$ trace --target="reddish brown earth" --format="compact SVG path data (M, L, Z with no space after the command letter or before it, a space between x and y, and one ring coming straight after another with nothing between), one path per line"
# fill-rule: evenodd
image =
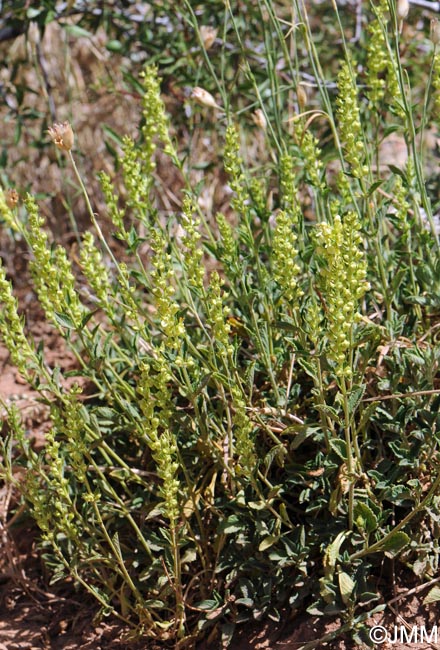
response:
M4 566L0 576L0 650L142 650L159 650L160 646L152 641L135 642L129 638L127 632L116 623L111 621L94 622L93 615L96 611L93 603L85 601L83 595L75 594L71 585L67 583L48 590L41 587L43 572L37 555L31 550L16 558L17 564L12 569ZM257 623L240 631L231 646L231 650L299 650L312 641L312 647L334 650L349 650L358 646L346 635L325 643L323 637L337 631L341 622L330 622L302 614L281 626L270 623ZM394 625L420 626L424 625L428 633L438 620L438 612L435 607L429 611L421 605L422 595L405 598L394 604L396 615L389 610L384 617L376 617L369 625L382 625L390 634L394 635ZM439 649L440 645L424 643L400 643L376 644L376 648L403 650L407 648L411 650ZM197 650L220 649L220 644L201 642Z

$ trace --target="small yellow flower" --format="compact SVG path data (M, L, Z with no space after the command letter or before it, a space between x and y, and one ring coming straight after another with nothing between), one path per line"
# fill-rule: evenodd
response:
M213 96L207 91L200 87L195 87L192 91L191 96L196 102L203 106L214 108L221 108L216 102Z
M74 136L72 128L69 122L65 121L67 122L53 124L53 126L48 128L48 132L51 139L54 144L60 149L65 151L69 151L72 149L74 142Z
M17 205L19 198L17 191L15 189L9 188L5 193L5 198L8 209L12 209Z

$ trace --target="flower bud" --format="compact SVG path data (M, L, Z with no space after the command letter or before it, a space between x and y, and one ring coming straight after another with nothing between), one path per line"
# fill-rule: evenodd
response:
M433 18L432 20L431 18L430 29L430 38L433 44L436 45L440 43L440 23L438 18Z
M207 91L200 87L195 87L192 91L191 96L198 104L212 108L221 108L216 102L213 96Z
M401 33L403 29L403 22L407 17L410 7L409 0L398 0L397 4L396 11L398 22L399 32Z
M211 26L204 25L200 27L200 35L205 49L208 50L211 48L214 43L217 36L217 29Z
M267 121L263 112L261 109L257 109L252 115L252 118L255 124L260 128L265 131L267 127Z
M72 128L69 122L65 121L67 122L61 123L57 123L52 126L48 130L49 135L53 143L60 149L65 151L69 151L72 149L74 142L74 136Z
M9 209L12 209L17 205L19 198L17 191L15 189L9 188L5 193L5 198L6 204Z
M305 107L306 107L308 98L307 97L307 93L303 85L302 84L298 84L296 91L297 91L297 99L300 112L304 111Z
M410 6L409 1L410 0L398 0L396 9L397 17L401 20L405 20L408 15Z

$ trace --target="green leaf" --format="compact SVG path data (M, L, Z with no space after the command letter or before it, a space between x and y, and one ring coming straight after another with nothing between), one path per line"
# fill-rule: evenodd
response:
M120 482L125 484L126 480L130 478L130 472L128 469L122 468L115 468L110 471L109 474L112 478L116 478Z
M81 321L81 328L82 330L85 326L91 319L99 310L97 309L93 311L91 311L89 312L84 315Z
M254 607L255 605L255 603L253 599L252 598L248 598L242 597L244 598L239 598L235 600L235 603L239 605L243 605L247 607Z
M426 558L422 560L417 560L413 563L412 570L417 577L423 578L424 574L425 574L427 565L427 561Z
M357 600L362 603L365 604L376 601L380 598L379 594L375 592L365 592L359 595L358 594Z
M407 179L405 174L404 171L394 165L390 164L388 165L387 165L390 170L391 171L395 174L401 177L405 183L407 183Z
M92 36L91 32L90 32L83 28L78 25L64 24L62 26L66 32L68 34L72 36L77 38L82 37L86 37L91 38Z
M401 550L410 543L410 539L408 535L401 531L397 531L391 535L388 539L384 540L384 542L380 548L380 550L385 551L388 555L392 557L396 556L399 552Z
M115 552L118 557L118 559L123 560L123 558L120 545L118 533L116 532L112 538L113 546Z
M339 587L341 595L342 600L344 604L347 604L350 600L356 584L353 580L347 573L343 572L339 572L338 577Z
M354 522L359 529L368 533L370 533L377 529L378 523L376 516L369 506L361 502L356 502L354 509Z
M263 539L259 545L258 549L259 551L263 551L269 548L274 544L279 541L280 538L279 535L269 535Z
M350 418L356 410L360 403L364 394L366 389L366 385L354 385L348 399L348 407Z
M171 621L155 621L155 625L164 630L168 630L173 624L173 622Z
M57 366L53 369L52 376L52 380L55 384L60 385L61 383L61 368L58 366Z
M266 503L263 501L251 501L253 502L248 502L248 507L254 510L264 510L266 507Z
M119 168L119 154L115 147L114 147L110 144L108 140L105 140L104 143L105 147L110 155L112 156L113 160L113 164L115 165L115 169L118 170ZM121 236L119 235L115 235L119 238Z
M331 417L335 423L340 424L341 424L341 421L339 416L339 412L334 408L326 404L319 404L315 405L315 407L318 411L322 413Z
M397 270L397 271L394 275L391 285L391 289L393 293L396 293L400 286L403 280L407 274L407 269L403 268L404 269Z
M368 190L367 196L371 196L375 191L377 189L384 183L384 180L379 180L381 181L374 182L370 187Z
M308 375L313 379L317 379L317 371L316 364L308 362L308 361L302 358L298 357L297 362L298 364L306 373Z
M107 124L103 124L101 128L102 128L103 132L107 135L115 142L120 146L122 147L123 145L123 138L114 130L108 125Z
M231 515L226 519L221 522L218 527L218 533L221 534L221 533L226 534L230 534L238 532L242 529L242 524L239 517L236 515Z
M197 603L197 608L203 610L207 611L211 611L218 608L219 604L220 604L218 600L208 599L201 602Z
M127 71L122 71L123 78L127 83L129 85L141 96L143 96L145 92L143 87L138 78Z
M14 133L14 144L17 146L21 138L22 128L22 121L21 119L17 119L15 126Z
M288 525L292 526L292 523L288 515L286 506L284 503L280 503L279 510L280 517L282 518L283 522L287 524Z
M112 421L114 420L115 416L117 416L117 412L115 410L105 406L101 406L103 407L96 407L93 412L96 416Z
M58 323L60 325L68 329L76 329L76 328L71 318L66 314L55 312L55 319Z
M313 616L323 616L322 603L323 602L317 601L310 606L306 609L307 613Z
M326 575L330 575L333 574L333 570L336 565L336 562L338 558L340 548L346 537L349 533L345 531L341 531L337 536L333 542L328 546L325 552L323 562Z
M436 602L440 600L440 587L437 585L432 588L424 599L423 602L424 605L430 604L434 602Z
M8 151L6 147L3 147L3 148L0 154L0 168L6 168L8 164Z
M331 439L330 442L330 446L343 461L347 461L347 448L346 443L344 440L340 439Z
M57 16L56 12L52 10L48 10L46 15L45 18L44 24L47 25L55 20L56 20Z
M290 450L296 450L308 437L313 435L320 431L319 427L314 427L306 425L292 425L284 430L283 433L284 436L292 433L296 433L290 445Z
M41 8L34 8L30 7L32 8L27 9L26 15L28 19L32 20L38 16L44 10Z
M357 432L362 433L366 425L370 423L372 415L376 410L378 406L378 402L371 402L362 410L362 414L359 423L357 427Z
M234 623L226 623L221 626L221 631L222 647L225 648L229 647L233 637L234 633L236 627Z
M113 52L120 52L123 48L123 46L121 42L115 39L107 42L106 47L107 50Z
M202 378L198 380L197 384L195 384L191 387L193 391L189 396L190 396L191 400L194 400L197 396L201 394L204 389L209 383L211 379L212 375L212 373L206 373Z
M324 576L319 579L320 590L320 594L323 600L328 604L334 603L336 595L335 586L333 583L333 574L325 578Z

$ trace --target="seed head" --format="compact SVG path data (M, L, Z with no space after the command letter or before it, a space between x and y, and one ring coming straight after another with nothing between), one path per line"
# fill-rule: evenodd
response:
M15 189L9 188L5 193L5 198L8 209L12 209L17 205L19 198L17 191Z
M204 25L200 27L200 34L205 50L209 50L214 43L217 36L217 29L211 26Z
M72 128L69 122L65 121L67 122L61 123L57 123L52 126L48 128L48 132L51 139L54 144L60 149L64 151L69 151L72 149L74 142L74 136Z
M191 96L196 102L203 106L214 108L221 108L216 102L213 96L207 91L200 87L195 87L192 91Z

